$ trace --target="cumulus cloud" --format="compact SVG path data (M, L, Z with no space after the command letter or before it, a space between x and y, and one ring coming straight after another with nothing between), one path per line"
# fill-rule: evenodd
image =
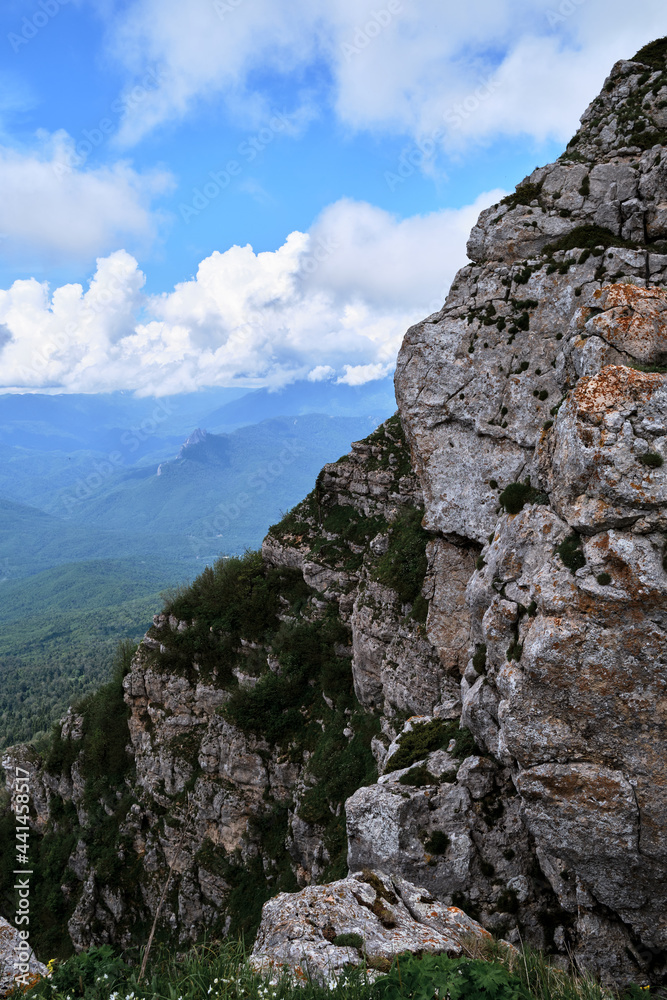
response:
M365 384L370 381L381 379L388 375L394 367L390 364L385 364L377 363L373 364L351 366L346 364L344 367L344 374L336 380L339 383L347 384L351 386L357 386Z
M127 162L117 162L112 166L86 169L74 150L72 139L63 131L52 135L40 134L38 149L27 151L0 145L0 235L0 254L14 260L23 256L59 264L84 261L124 243L143 247L152 241L160 224L160 215L152 210L153 199L171 189L173 179L162 169L139 173Z
M161 68L161 85L123 123L120 139L129 144L164 121L185 115L194 102L221 94L247 121L267 113L271 96L256 81L268 72L286 74L325 62L332 89L330 98L342 123L357 129L385 129L419 138L436 133L446 149L455 150L471 140L486 140L501 134L567 140L573 132L584 104L596 94L614 59L631 56L643 43L664 33L663 0L643 0L640 17L628 19L626 0L472 0L462 5L438 0L383 0L363 6L356 0L293 0L279 5L272 0L158 0L129 0L122 15L111 22L112 47L132 75L149 61ZM490 82L490 92L478 96Z
M465 262L465 237L480 211L504 193L498 190L479 197L474 205L401 221L374 206L343 200L327 208L307 233L293 232L275 252L255 253L250 245L213 253L201 262L194 278L161 295L145 296L144 277L133 257L123 250L97 260L97 269L86 290L79 284L63 285L50 294L48 286L33 279L16 282L0 295L0 361L4 385L38 388L60 385L66 391L97 392L123 388L159 395L190 391L205 385L282 385L298 379L333 379L352 386L383 377L391 371L406 328L440 307L456 270Z
M335 375L335 369L328 365L318 365L307 374L307 380L313 382L319 382L329 380Z

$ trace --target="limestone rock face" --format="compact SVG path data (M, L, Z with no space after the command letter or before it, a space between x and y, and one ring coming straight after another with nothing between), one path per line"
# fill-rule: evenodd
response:
M468 243L471 262L458 273L444 307L407 332L395 371L399 414L318 475L313 492L268 533L252 573L262 600L242 606L247 619L236 625L229 608L186 602L187 612L157 614L124 682L132 765L109 794L89 776L96 754L85 754L84 717L68 712L50 769L27 747L4 752L7 781L15 764L30 769L34 836L68 830L72 847L61 887L75 948L108 942L129 946L134 930L152 919L170 866L174 877L159 922L179 942L255 928L260 902L267 900L253 958L259 968L284 963L324 979L363 959L355 945L334 943L338 934L359 934L374 961L403 950L460 952L462 930L544 948L563 966L571 959L611 984L662 982L667 971L667 193L667 45L616 65L562 158L527 177L514 194L481 215ZM117 835L117 854L104 853L93 833L101 821ZM270 627L253 622L275 598Z
M26 951L21 947L22 943L18 931L4 918L0 916L0 995L4 996L17 986L17 977L21 977L20 983L31 984L47 974L47 969L45 965L38 961L30 948ZM22 967L24 961L27 968L27 974Z
M397 875L391 877L379 872L364 870L324 886L311 886L296 894L280 894L264 905L261 924L251 957L252 964L261 971L280 970L281 965L325 983L344 974L346 966L360 964L362 953L377 967L379 959L390 960L399 953L445 953L454 957L462 954L464 941L470 937L491 940L489 932L459 909L442 905L426 890L413 885ZM335 940L340 935L357 935L359 947Z
M667 448L667 377L659 374L646 374L627 367L608 365L593 377L582 377L558 414L551 439L540 456L553 507L575 528L586 533L631 525L641 519L644 530L665 530L667 526Z
M384 773L374 785L360 788L346 803L349 867L381 869L424 886L435 898L450 905L459 905L495 934L518 944L521 925L533 944L546 948L550 943L541 932L539 915L549 912L554 902L550 884L535 877L536 862L533 842L521 812L521 801L512 782L511 772L486 756L472 755L461 761L452 753L438 749L408 767ZM423 718L408 721L403 733L433 720ZM400 743L400 736L388 750L386 768Z
M373 780L373 752L381 760L407 714L439 711L444 719L458 718L467 621L465 589L475 552L464 546L431 553L427 535L420 526L424 502L397 416L320 473L314 493L268 533L255 572L280 592L271 635L250 635L247 621L226 644L216 646L225 606L202 628L197 611L157 614L123 681L131 765L118 786L91 779L91 762L84 749L85 719L71 710L62 722L57 753L46 763L27 746L4 752L8 789L14 764L31 770L31 825L35 834L75 835L66 868L54 888L63 894L68 932L77 950L107 942L129 947L138 926L150 923L172 865L172 888L162 906L159 925L183 945L202 934L253 933L253 923L240 924L239 911L258 912L262 901L286 886L295 890L344 869L346 853L344 799L364 781ZM306 684L291 740L270 737L246 717L246 725L228 718L227 707L236 694L282 677L294 661L314 672L319 648L311 638L323 621L332 633L328 679L332 694ZM411 590L397 593L402 581L382 567L405 541L404 532L420 546L421 560ZM115 851L106 854L99 847L99 821L113 828ZM438 654L428 634L435 628L448 635L450 650ZM450 574L448 589L429 610L435 579ZM327 773L332 751L356 778ZM282 651L296 627L302 643L288 656ZM384 731L365 713L378 712ZM464 626L453 627L451 616L459 614Z
M563 908L563 932L578 962L614 982L665 975L667 855L667 382L667 247L659 242L667 233L667 150L661 145L664 113L657 96L667 85L667 73L637 61L616 64L600 96L583 117L581 130L557 163L533 172L504 203L483 213L468 243L472 263L458 273L443 310L407 332L396 373L397 398L426 500L425 522L439 545L477 544L479 555L467 584L468 656L461 687L462 719L494 766L518 793L517 808L541 871ZM383 784L357 792L347 811L360 857L373 852L360 799L377 798L374 815L387 814L386 851L405 868L418 857L418 830L430 813ZM436 788L434 813L460 798L439 827L451 836L450 870L435 891L442 897L459 876L488 907L489 896L474 875L474 854L454 849L462 835L475 843L475 825L458 775L456 783ZM445 657L452 649L448 633L433 628L430 635ZM443 585L435 580L431 616Z

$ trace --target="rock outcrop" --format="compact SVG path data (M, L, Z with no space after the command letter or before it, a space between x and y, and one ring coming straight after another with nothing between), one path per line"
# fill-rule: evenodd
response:
M399 876L364 870L325 886L313 886L294 894L280 894L265 904L260 928L250 960L259 971L278 974L287 966L298 977L310 977L325 984L343 977L347 968L364 963L370 974L388 967L396 954L445 953L452 957L468 954L474 941L493 942L491 934L457 907L444 907L426 891L407 882Z
M160 922L184 944L203 933L254 932L264 900L275 893L346 874L345 800L360 786L375 781L378 762L411 713L437 712L443 719L458 719L466 627L452 627L446 595L428 609L436 573L446 573L447 552L432 571L428 564L429 537L420 525L424 506L397 416L320 473L315 491L268 534L260 554L209 569L189 592L156 617L121 685L67 714L45 762L21 746L4 753L8 774L17 765L30 768L35 851L55 835L66 861L49 890L62 896L62 920L76 949L108 942L127 946L147 932L172 864L174 889L164 902ZM427 635L427 616L451 639L446 668Z
M662 98L667 91L663 44L659 68L641 59L616 64L601 95L582 118L582 128L558 163L535 171L504 203L482 214L469 243L470 264L457 275L444 309L407 333L395 378L400 410L425 495L427 527L443 539L467 539L483 546L466 590L470 621L469 660L462 684L463 722L512 783L540 865L572 923L568 932L577 961L617 981L666 970L667 914L667 700L667 372L662 367L667 357L665 221L667 150L663 148Z
M502 202L482 214L468 244L471 263L458 273L443 309L408 331L397 364L399 414L321 473L312 493L269 532L260 554L210 568L156 618L123 680L67 717L45 763L16 747L5 756L32 771L34 839L65 860L48 887L50 904L62 894L62 917L76 946L144 940L171 866L174 878L160 917L161 925L183 944L207 932L253 934L265 904L256 950L257 963L307 961L323 977L362 957L356 946L334 943L338 934L359 935L378 960L400 947L457 950L458 927L544 948L563 966L570 960L614 984L661 982L667 974L667 166L667 41L616 65L560 161L536 171ZM396 933L372 907L392 893Z
M4 996L18 987L31 985L47 974L47 967L37 960L30 947L15 928L6 920L0 916L0 996Z

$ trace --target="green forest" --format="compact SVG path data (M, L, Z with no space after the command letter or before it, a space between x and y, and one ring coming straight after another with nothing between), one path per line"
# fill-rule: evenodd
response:
M0 748L45 735L53 722L65 712L69 704L108 680L118 640L139 641L162 604L162 592L170 586L185 582L178 564L159 563L149 566L125 560L95 560L88 562L66 564L25 579L3 584L0 611Z

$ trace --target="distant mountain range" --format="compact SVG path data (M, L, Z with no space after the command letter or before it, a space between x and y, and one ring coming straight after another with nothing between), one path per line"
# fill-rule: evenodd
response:
M391 379L356 387L326 383L299 383L279 391L215 390L161 399L137 399L125 392L105 395L0 395L0 687L4 686L4 701L0 698L0 745L43 728L68 699L101 681L118 638L139 639L160 607L159 592L192 579L221 555L233 555L258 546L270 525L311 490L320 467L348 452L352 441L364 437L396 410ZM24 692L33 682L51 693L37 701Z

